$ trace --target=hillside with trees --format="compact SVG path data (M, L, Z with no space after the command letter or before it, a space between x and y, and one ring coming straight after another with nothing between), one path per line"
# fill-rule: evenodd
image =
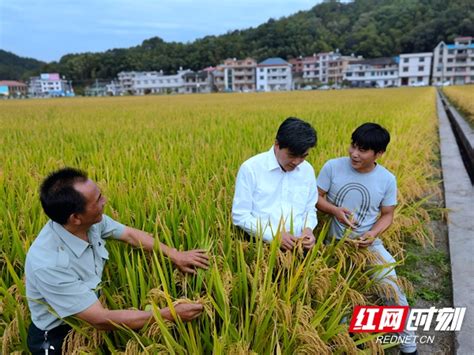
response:
M13 80L17 80L28 77L28 75L34 75L38 73L45 64L45 63L34 59L28 58L23 58L16 55L10 52L5 51L0 49L0 80L6 79Z
M390 56L405 52L415 52L432 51L439 41L451 42L458 35L474 35L474 3L469 0L359 0L346 3L333 0L324 2L307 11L301 11L293 15L277 19L271 19L258 27L232 31L218 36L207 36L190 43L166 42L158 37L147 39L140 45L126 49L114 49L99 53L67 54L58 61L43 66L41 70L59 72L71 79L77 84L83 85L98 78L111 79L119 72L125 70L149 71L162 69L166 73L174 72L180 67L197 70L211 65L215 65L230 57L242 58L248 56L261 60L273 56L288 58L339 49L342 53L348 55L352 53L366 57Z

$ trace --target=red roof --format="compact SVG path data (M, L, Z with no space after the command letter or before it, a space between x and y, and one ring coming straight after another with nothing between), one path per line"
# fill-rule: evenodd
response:
M0 82L0 86L22 86L27 87L27 85L21 82L9 80L1 80Z

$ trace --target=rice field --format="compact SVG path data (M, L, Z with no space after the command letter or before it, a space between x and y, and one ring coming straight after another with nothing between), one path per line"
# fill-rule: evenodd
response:
M122 223L151 232L162 241L179 249L206 248L211 256L211 268L194 276L180 274L159 252L150 254L113 241L107 244L110 257L103 276L102 303L112 309L129 308L142 309L169 306L176 301L199 300L206 306L203 315L193 322L172 324L161 320L139 331L124 329L113 332L100 332L71 319L76 330L66 340L67 353L79 353L264 354L330 354L379 353L383 351L372 334L349 334L344 317L350 317L354 305L373 304L390 291L371 281L366 267L373 256L346 243L323 245L327 224L321 218L316 235L318 243L306 257L299 251L283 254L276 244L250 243L231 225L231 209L235 178L240 164L249 157L270 148L280 122L290 115L310 121L318 132L318 144L308 158L317 173L327 159L346 154L352 130L365 121L378 122L389 129L393 138L381 162L398 176L399 198L394 225L384 236L384 241L397 260L403 260L403 241L412 237L423 243L431 242L431 234L427 227L429 214L422 204L429 194L437 193L434 166L438 144L434 88L408 89L362 90L260 94L233 94L9 101L0 102L0 330L3 353L27 352L26 337L30 320L25 298L23 266L27 250L47 219L39 204L38 187L45 174L64 166L83 168L97 182L109 200L105 212ZM409 284L400 280L409 291Z
M474 85L465 85L463 86L452 86L443 88L443 92L447 95L450 101L462 112L464 116L470 123L474 125Z

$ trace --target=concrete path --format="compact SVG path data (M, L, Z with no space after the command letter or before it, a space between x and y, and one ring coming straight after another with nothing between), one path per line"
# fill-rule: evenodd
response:
M438 94L437 100L439 123L439 130L441 146L441 159L446 206L449 210L448 215L448 226L449 244L451 263L454 307L467 307L461 332L455 332L455 353L461 355L474 355L474 189L462 161L452 129Z

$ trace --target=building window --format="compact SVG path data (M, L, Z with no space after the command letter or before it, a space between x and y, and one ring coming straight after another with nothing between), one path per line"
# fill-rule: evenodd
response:
M419 62L424 62L425 60L425 58L424 57L420 57L419 60Z
M418 69L418 71L424 71L424 66L419 66Z
M259 76L260 80L264 80L264 76L260 76L260 78Z
M258 69L261 71L259 72L264 72L264 69L262 68Z
M452 68L447 68L448 73L449 72L452 71Z
M418 78L417 76L417 81L420 82L424 81L423 80L423 77L419 76Z
M448 50L448 54L452 54L450 55L454 54L454 50Z
M453 59L452 58L448 58L447 61L448 63L452 63L453 61Z
M260 85L260 90L264 90L264 85Z
M403 62L406 63L410 62L409 61L409 58L404 58Z

